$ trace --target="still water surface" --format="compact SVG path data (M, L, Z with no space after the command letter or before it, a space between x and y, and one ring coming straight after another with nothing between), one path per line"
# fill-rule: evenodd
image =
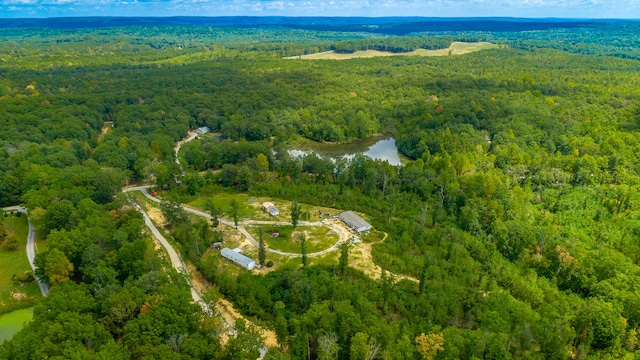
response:
M336 144L308 141L293 149L289 150L289 154L295 157L303 156L312 153L314 153L321 157L333 159L342 158L352 159L356 154L361 154L377 160L386 161L395 166L402 165L402 156L399 152L394 138L389 136L383 137L371 137L355 142L343 144Z

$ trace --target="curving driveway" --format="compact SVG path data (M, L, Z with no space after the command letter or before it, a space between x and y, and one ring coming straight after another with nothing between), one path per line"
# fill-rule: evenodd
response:
M339 240L332 246L324 250L317 252L307 254L307 257L316 257L325 255L331 252L336 251L343 242L347 241L350 235L347 231L340 227L335 225L322 224L321 222L308 222L301 226L324 226L329 228L339 235ZM150 195L148 191L149 188L153 188L155 186L140 186L123 189L124 192L134 191L141 191L148 199L157 203L161 203L161 200ZM239 225L252 225L261 224L272 225L276 224L281 225L292 225L288 222L283 222L250 220L248 221L239 222ZM258 242L243 226L238 226L237 230L245 236L255 247L260 246ZM297 258L302 256L302 254L285 252L269 248L265 246L265 251L284 256ZM213 218L208 213L182 205L182 207L185 211L209 219ZM235 227L234 223L223 219L219 219L220 223L228 226Z
M4 211L17 211L26 215L28 222L28 232L26 249L28 260L32 269L35 274L36 267L34 261L36 253L35 246L35 231L33 225L31 221L28 217L28 211L26 207L20 206L12 206L3 208ZM36 277L40 290L43 296L47 296L49 292L48 285Z
M141 206L134 202L132 199L128 198L133 207L142 214L146 225L149 228L153 235L165 249L169 257L172 266L177 272L186 275L189 279L189 272L184 262L181 257L173 247L161 233L153 223L148 215ZM191 294L194 302L198 304L206 314L211 315L213 314L211 307L205 302L199 290L189 281L191 289ZM132 189L123 189L123 192L127 192L132 191Z
M210 316L214 314L211 308L204 300L201 293L191 281L189 272L184 262L181 257L173 247L160 232L153 223L148 215L140 205L127 196L128 199L134 208L142 214L146 225L151 231L168 253L172 266L175 270L182 274L186 275L190 286L192 298L196 304L202 308L203 312ZM149 195L147 189L153 186L140 186L138 187L124 188L121 190L125 193L133 191L140 191L154 201L159 202L161 201ZM227 318L223 316L229 335L235 336L236 332L235 327ZM260 354L259 359L263 359L267 352L266 346L259 348ZM198 213L207 214L198 211Z

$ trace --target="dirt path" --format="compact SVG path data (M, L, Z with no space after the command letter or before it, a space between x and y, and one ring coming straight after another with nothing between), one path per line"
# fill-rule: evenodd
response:
M104 137L110 130L112 126L113 122L111 121L105 121L100 133L97 139L98 143L101 143Z
M387 239L388 235L389 234L385 233L383 239L374 243L359 243L351 247L349 255L349 265L352 267L361 271L374 280L380 280L381 276L382 268L374 263L372 256L372 248L374 244L381 243ZM400 275L389 272L397 282L401 280L407 280L418 283L418 279L404 275Z
M221 315L228 321L234 324L237 319L241 318L245 320L247 324L255 326L259 330L263 337L266 346L270 348L273 347L278 347L277 339L274 331L258 326L254 324L249 320L244 317L233 308L233 304L229 301L225 299L221 298L216 305L216 308Z

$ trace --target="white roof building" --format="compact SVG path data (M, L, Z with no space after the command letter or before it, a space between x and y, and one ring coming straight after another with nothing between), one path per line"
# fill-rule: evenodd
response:
M206 127L201 127L196 129L195 132L200 135L202 135L211 131L211 129L210 128L205 126Z
M338 218L343 221L346 225L355 231L359 233L370 230L373 227L353 211L347 211L338 215Z
M256 265L255 260L248 257L239 253L239 249L232 250L228 248L223 248L221 251L221 255L225 258L232 261L247 270L252 270Z

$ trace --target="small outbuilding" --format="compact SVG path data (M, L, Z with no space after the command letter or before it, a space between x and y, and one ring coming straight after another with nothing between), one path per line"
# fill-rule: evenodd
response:
M262 204L262 207L263 211L268 212L270 208L276 207L275 206L272 202L266 202Z
M279 211L277 207L271 202L266 202L262 204L262 207L263 211L268 212L271 216L275 216L279 215Z
M372 226L353 211L346 211L338 215L338 218L342 221L349 227L353 230L359 233L370 230Z
M252 270L256 265L255 260L252 259L240 253L239 254L239 249L233 250L224 247L221 251L221 255L225 258L239 265L247 270Z

